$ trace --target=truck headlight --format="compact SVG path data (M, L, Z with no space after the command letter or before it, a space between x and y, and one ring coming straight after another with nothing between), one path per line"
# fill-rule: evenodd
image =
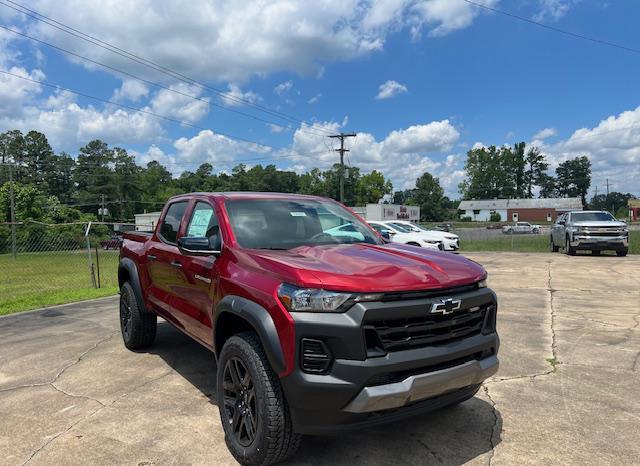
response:
M377 293L367 294L360 294L330 291L321 289L309 288L299 288L289 284L284 283L279 286L277 293L279 300L288 311L293 312L343 312L357 302L370 301L376 301L382 299L382 294Z
M477 284L478 288L487 288L487 280L485 277L485 279L478 281Z

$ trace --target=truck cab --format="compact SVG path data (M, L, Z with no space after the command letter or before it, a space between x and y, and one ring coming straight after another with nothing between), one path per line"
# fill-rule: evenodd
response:
M241 464L272 464L293 456L303 434L327 434L391 422L459 403L474 396L483 381L498 371L497 299L487 286L485 270L477 263L460 256L385 241L360 218L334 200L311 196L270 193L192 193L171 198L164 207L154 233L125 232L118 274L120 286L120 324L125 347L138 351L154 343L158 316L210 350L216 360L217 404L229 450Z

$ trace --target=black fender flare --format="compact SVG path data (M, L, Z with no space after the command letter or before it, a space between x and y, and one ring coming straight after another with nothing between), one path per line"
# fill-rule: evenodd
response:
M125 281L123 278L123 272L127 273L136 298L139 308L148 312L145 303L142 292L142 290L137 267L134 261L129 258L121 258L118 269L118 279L119 287L122 287Z
M250 324L256 332L261 342L267 357L273 369L277 374L282 372L286 369L286 365L278 333L272 318L268 311L258 304L250 300L234 295L226 295L218 304L214 311L213 320L213 347L217 350L216 337L218 324L220 317L226 313L231 313L241 318Z

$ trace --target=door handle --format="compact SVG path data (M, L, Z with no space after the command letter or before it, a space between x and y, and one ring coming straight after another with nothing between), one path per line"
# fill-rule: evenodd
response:
M148 260L153 261L155 261L157 258L157 256L150 254L147 255Z
M182 268L182 264L179 262L175 260L174 260L170 262L170 265L175 268Z

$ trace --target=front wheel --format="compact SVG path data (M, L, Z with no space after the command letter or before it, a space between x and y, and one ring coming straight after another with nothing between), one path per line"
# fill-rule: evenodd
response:
M572 248L570 244L570 240L568 236L566 237L565 250L565 254L572 256L573 256L576 254L575 249Z
M628 253L628 249L626 249L622 250L616 251L617 256L622 257L626 256Z
M268 465L282 461L293 455L299 446L301 436L294 433L288 407L278 378L270 366L263 349L255 334L247 332L233 336L224 344L218 361L217 378L217 400L228 449L239 463L249 465Z
M552 236L550 236L550 251L553 252L558 252L559 250L559 246L556 246L555 244Z

